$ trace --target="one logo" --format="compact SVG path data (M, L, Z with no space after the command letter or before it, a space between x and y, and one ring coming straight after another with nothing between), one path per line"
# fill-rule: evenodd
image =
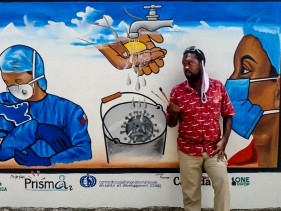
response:
M248 177L233 177L231 178L232 182L231 181L232 186L249 186L250 184L250 178Z
M81 177L80 180L80 184L82 187L89 188L94 187L96 184L96 178L93 176L88 174L86 175Z
M29 176L25 178L24 183L25 181L25 190L36 191L72 191L73 189L72 185L67 185L66 181L65 180L65 176L60 174L58 180L53 181L51 180L46 179L46 177L40 177L37 173L37 177L34 173L33 176L34 177ZM37 178L32 178L35 177Z

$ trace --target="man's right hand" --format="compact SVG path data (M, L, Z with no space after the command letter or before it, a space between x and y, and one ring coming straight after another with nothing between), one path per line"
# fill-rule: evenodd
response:
M167 108L167 113L168 111L169 115L176 116L178 116L180 112L180 110L179 106L176 105L172 103L170 103Z
M180 107L172 103L170 103L167 108L167 113L166 118L168 126L173 127L177 125L179 117L180 111Z

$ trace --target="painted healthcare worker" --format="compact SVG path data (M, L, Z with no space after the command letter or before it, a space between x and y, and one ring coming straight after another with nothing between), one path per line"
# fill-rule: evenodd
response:
M88 160L92 157L90 137L87 130L88 125L86 116L82 108L78 105L66 99L47 93L47 82L44 73L44 65L41 56L33 49L27 46L21 45L14 45L3 51L0 56L0 64L1 76L7 87L7 91L0 94L0 161L5 161L14 158L18 164L26 166L50 166L59 163L72 163L77 161Z
M235 52L234 59L234 70L230 78L226 83L226 88L236 112L236 116L233 117L233 122L232 129L238 134L248 140L252 134L253 139L249 145L234 155L229 161L229 166L263 167L264 168L277 167L278 161L279 129L280 92L280 42L278 33L259 31L251 25L244 26L244 36L239 43Z

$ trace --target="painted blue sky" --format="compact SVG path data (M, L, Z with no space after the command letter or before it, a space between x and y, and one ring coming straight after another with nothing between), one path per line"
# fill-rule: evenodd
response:
M10 23L13 22L15 26L25 26L26 24L23 17L26 16L28 22L38 27L47 25L48 21L59 22L63 22L70 27L75 26L73 19L81 20L83 15L87 21L92 22L102 18L103 15L108 15L113 19L115 24L117 24L121 21L131 22L136 20L135 18L131 17L125 12L124 8L133 15L138 17L145 18L149 11L142 6L151 5L162 5L162 8L157 11L160 16L160 19L174 19L174 24L180 25L189 23L192 24L196 23L202 20L211 23L223 22L229 24L237 24L245 22L248 18L258 14L263 16L264 21L280 24L281 20L280 16L281 4L280 2L199 2L177 1L170 2L168 1L159 1L107 2L84 2L4 2L0 3L0 28L4 27ZM86 14L86 7L90 7L94 9L91 13Z

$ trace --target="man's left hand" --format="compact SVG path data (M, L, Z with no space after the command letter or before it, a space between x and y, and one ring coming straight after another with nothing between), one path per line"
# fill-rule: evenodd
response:
M227 143L224 139L220 139L222 140L218 141L217 146L216 144L217 147L214 153L213 154L213 155L217 154L217 160L220 161L225 161L227 160L227 156L225 152L226 143Z

